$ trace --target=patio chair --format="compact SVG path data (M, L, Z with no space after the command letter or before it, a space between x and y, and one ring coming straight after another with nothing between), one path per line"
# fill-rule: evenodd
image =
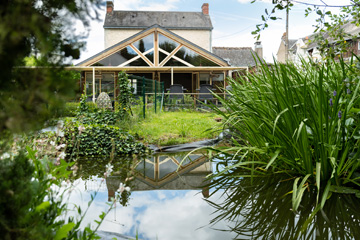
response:
M207 104L207 101L211 101L215 100L215 99L211 92L212 91L216 90L212 85L208 84L202 84L201 86L200 84L200 89L196 89L200 92L198 100Z
M166 90L169 91L169 101L170 103L174 101L177 105L178 101L184 103L184 95L182 93L187 90L180 84L174 84L170 86L171 87Z

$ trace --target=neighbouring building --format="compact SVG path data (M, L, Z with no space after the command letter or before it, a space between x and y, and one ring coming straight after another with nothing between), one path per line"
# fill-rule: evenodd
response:
M297 39L289 39L289 61L296 63L300 63L302 58L305 59L311 59L314 61L321 61L322 57L318 48L318 44L315 40L315 38L318 33L316 33ZM349 22L340 27L340 31L343 31L347 36L344 40L348 45L347 52L341 54L344 59L350 58L353 54L360 55L360 40L359 36L360 32L360 27L353 24ZM285 41L286 33L283 34L277 55L277 60L280 62L285 63ZM325 32L323 35L324 39L327 39L330 45L337 45L337 40L330 37L328 33Z
M260 61L264 62L263 57L263 52L261 42L257 41L255 44L254 50L250 47L213 47L213 53L218 56L224 59L230 66L235 67L239 67L239 69L232 71L232 77L236 77L239 74L243 74L245 68L246 71L251 73L256 71L256 67Z
M285 58L286 60L286 34L285 32L281 38L281 40L280 45L277 54L277 61L282 62L280 63L284 63L286 62ZM290 52L293 52L295 48L296 49L295 45L297 40L295 39L288 39L289 43L288 50L290 56ZM290 59L289 57L288 59Z
M181 84L191 93L196 93L201 84L211 84L219 90L226 87L226 77L231 76L233 71L247 71L253 64L250 59L253 49L233 49L233 53L222 54L221 50L212 47L212 33L213 27L209 13L209 3L204 3L199 12L172 12L150 11L115 11L113 1L107 1L106 14L104 25L104 36L105 50L77 64L75 68L82 71L81 86L88 94L93 96L93 102L100 92L113 92L118 72L124 70L129 74L141 76L163 82L165 89L174 84ZM246 58L242 57L245 50L249 53ZM259 44L257 52L263 51Z

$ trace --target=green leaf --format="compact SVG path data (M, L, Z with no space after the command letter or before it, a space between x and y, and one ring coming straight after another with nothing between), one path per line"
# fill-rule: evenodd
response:
M276 150L269 162L266 167L265 170L267 170L272 164L278 156L281 151L280 150L279 148L278 150Z
M325 203L328 198L331 184L331 183L330 179L327 184L323 193L322 199L320 204L320 208L322 209Z
M37 212L41 212L39 211L45 210L50 207L50 205L49 201L45 201L47 202L43 202L36 207L35 210Z
M66 224L61 227L57 232L54 238L54 240L60 240L67 237L68 233L72 230L75 225L76 224L72 222L67 224Z
M318 191L317 192L317 202L318 202L320 190L320 185L321 169L321 162L317 162L316 165L316 182Z

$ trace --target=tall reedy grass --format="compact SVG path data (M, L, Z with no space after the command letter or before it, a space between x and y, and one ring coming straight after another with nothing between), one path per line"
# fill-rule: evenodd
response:
M359 140L360 136L359 127L359 72L359 64L352 61L347 63L340 58L340 62L330 61L320 64L303 60L301 67L290 64L281 64L276 62L271 66L261 62L258 72L236 79L228 79L231 88L226 99L217 96L226 110L214 107L215 111L224 117L224 129L229 129L233 137L233 146L215 149L225 156L230 156L231 164L226 163L224 168L212 177L216 178L239 167L250 171L245 177L255 177L260 175L278 173L286 173L295 179L293 190L293 207L296 212L304 193L304 189L308 184L316 186L318 195L322 193L321 204L316 205L321 209L334 186L350 187L357 193L360 185L359 168L360 161ZM233 171L232 176L241 176Z

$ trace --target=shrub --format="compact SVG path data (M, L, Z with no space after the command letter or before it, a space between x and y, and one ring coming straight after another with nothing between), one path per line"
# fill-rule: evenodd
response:
M78 122L67 122L64 129L65 135L66 152L68 156L75 154L79 156L108 156L113 153L117 155L136 154L145 154L148 150L143 144L136 141L132 135L122 131L120 128L113 126L92 124L84 125Z
M34 156L36 152L28 149L28 156L22 150L17 154L13 153L11 157L1 157L0 164L0 217L1 221L0 225L1 239L97 239L96 233L87 226L83 232L79 231L83 215L79 221L71 217L65 221L65 214L68 210L67 205L63 200L63 195L60 189L54 186L60 186L62 181L66 180L71 172L67 170L73 163L66 163L63 159L57 167L47 159L38 159ZM82 214L81 209L78 207L78 214Z
M114 125L116 124L119 119L120 121L120 115L118 112L114 112L110 110L103 109L99 109L98 111L92 113L88 113L84 114L83 115L78 117L79 122L83 123L84 124L97 124Z

